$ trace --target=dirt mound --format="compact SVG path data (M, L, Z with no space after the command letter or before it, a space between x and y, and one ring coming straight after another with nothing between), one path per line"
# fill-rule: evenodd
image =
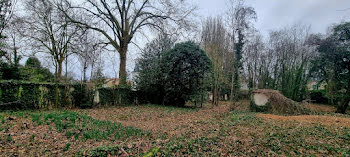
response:
M251 97L251 102L250 107L252 111L259 112L264 112L276 114L285 114L292 115L309 114L311 110L306 109L303 105L296 102L290 99L289 99L276 90L264 89L259 89L254 91L253 90Z

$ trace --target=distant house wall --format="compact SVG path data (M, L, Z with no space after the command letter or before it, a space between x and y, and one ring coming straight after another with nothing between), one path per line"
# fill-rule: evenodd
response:
M105 82L102 86L104 88L111 88L115 87L119 85L119 78L112 78L108 79L105 79L104 83ZM127 81L128 86L129 85L132 85L132 82L131 81Z
M247 83L243 82L241 84L241 88L239 89L244 90L249 90L248 85Z
M104 88L112 88L114 86L118 86L119 84L119 79L118 78L115 78L111 79L107 79L103 82L105 82L103 85Z
M308 83L307 86L308 90L311 90L309 91L314 90L322 90L326 89L326 85L328 85L324 82L319 83L318 81L312 81Z

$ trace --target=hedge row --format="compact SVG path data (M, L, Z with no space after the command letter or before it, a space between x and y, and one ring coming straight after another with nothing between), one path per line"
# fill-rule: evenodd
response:
M95 105L120 105L131 104L134 102L135 96L130 88L101 88L97 89L91 88L84 84L67 84L69 85L62 84L38 83L27 82L17 81L0 81L0 109L49 109L57 107L77 107L81 108L92 107Z

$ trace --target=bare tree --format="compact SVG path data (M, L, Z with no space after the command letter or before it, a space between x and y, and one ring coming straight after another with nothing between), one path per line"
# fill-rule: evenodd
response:
M8 63L17 67L18 65L22 55L20 55L20 50L23 46L23 40L17 30L18 30L20 26L19 24L16 20L12 20L7 24L8 28L2 33L6 36L6 41L5 39L6 44L5 48L6 52L4 55Z
M245 37L245 33L246 35L248 29L252 27L251 25L251 21L257 19L257 15L253 7L246 6L244 3L246 1L242 0L230 0L229 3L230 3L230 7L227 13L229 30L228 30L232 45L232 49L234 52L234 59L233 72L231 81L231 94L230 98L232 102L235 102L238 98L238 94L241 86L240 83L239 79L242 71L242 63L241 58L242 60L243 49L246 38Z
M96 31L102 34L107 39L107 43L113 46L120 56L120 68L119 70L120 84L125 85L127 76L126 69L126 59L129 45L136 34L146 27L161 29L159 25L165 22L175 24L181 27L186 27L189 22L187 19L191 14L195 8L193 7L185 7L189 6L184 0L180 1L165 0L167 1L143 0L86 0L81 4L75 5L71 3L70 9L75 10L79 10L91 18L92 24L88 24L73 17L66 13L69 20L79 25ZM60 9L65 12L68 10ZM67 4L68 0L66 0Z
M57 8L53 0L49 1L45 0L27 0L25 4L26 14L20 18L23 27L20 31L22 35L30 40L33 47L38 49L39 51L48 53L52 58L54 62L56 74L56 78L59 82L61 80L62 72L63 71L62 66L64 61L68 55L70 43L73 38L77 36L77 32L79 31L79 27L71 23L67 20L65 15L60 12Z
M4 55L7 60L9 59L5 49L4 49L6 46L4 39L7 37L4 35L4 31L7 27L13 14L16 2L16 0L1 0L0 3L0 60ZM11 59L10 60L11 62Z
M2 38L3 29L4 30L5 29L11 18L13 14L15 5L16 4L16 0L1 0L0 3L0 34Z
M93 73L95 64L98 60L101 54L102 48L100 44L100 39L96 38L94 33L88 30L86 30L80 36L80 37L73 40L73 49L74 53L78 56L78 59L82 67L82 79L85 83L87 79L86 73L88 68L91 67L91 74L90 78L92 78Z
M246 82L248 83L248 87L250 91L255 88L257 88L259 76L259 72L263 67L264 69L263 63L269 60L262 59L265 54L265 43L263 42L263 38L261 34L260 34L255 30L253 30L250 34L248 41L245 46L244 48L243 61L245 74L246 78Z
M223 69L225 56L227 53L227 48L228 42L227 37L227 33L221 18L217 17L219 18L208 18L204 23L202 30L202 35L201 39L202 45L205 51L211 60L213 64L214 68L212 79L212 88L213 100L212 102L214 106L218 105L218 103L220 95L220 86L225 80L223 73Z
M259 36L254 36L250 41L246 43L245 50L245 69L247 72L252 88L264 88L280 90L284 95L292 99L300 101L306 96L306 86L308 79L308 73L311 59L316 55L316 47L313 45L308 43L309 36L309 27L302 25L293 25L295 26L285 28L280 30L271 31L266 43L263 44Z

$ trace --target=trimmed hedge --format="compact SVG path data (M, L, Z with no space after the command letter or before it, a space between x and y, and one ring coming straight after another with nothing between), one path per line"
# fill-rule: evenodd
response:
M93 107L94 103L94 92L93 90L88 88L87 85L81 84L76 84L78 85L73 85L74 90L72 90L70 95L72 96L72 105L73 103L75 107L84 108L89 108Z
M0 81L0 110L15 109L50 109L56 107L56 84L46 83L37 83L18 81ZM135 95L133 91L129 88L102 88L96 89L90 88L84 84L57 84L58 93L57 97L58 107L70 107L89 108L98 105L119 105L132 104L135 99ZM94 101L97 96L99 101Z
M116 105L114 104L122 105L126 105L135 103L136 97L136 93L129 88L127 87L120 87L116 88L100 88L98 89L100 102L99 103L99 104L104 105Z
M14 81L0 81L0 99L1 109L30 109L43 108L47 108L56 102L56 89L54 84L40 84L28 82ZM58 86L59 93L58 100L60 107L63 101L62 100L62 96L64 89L62 86Z

